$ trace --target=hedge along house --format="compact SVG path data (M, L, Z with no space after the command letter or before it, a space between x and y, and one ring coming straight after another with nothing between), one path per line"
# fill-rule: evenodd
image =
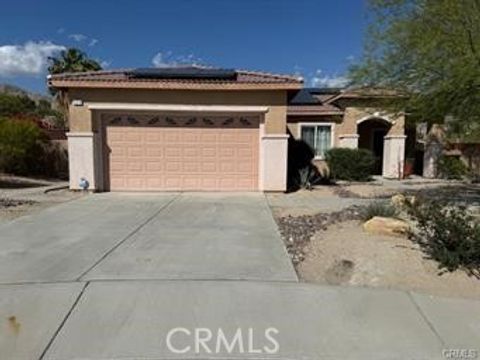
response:
M321 163L325 151L334 146L355 147L369 147L382 155L382 175L397 178L404 151L403 117L392 118L364 105L372 96L353 95L346 91L303 90L303 81L296 77L256 72L195 67L175 68L119 70L51 75L48 79L49 85L65 93L69 106L69 131L68 136L70 188L79 189L82 177L88 181L90 190L105 191L170 191L179 190L218 191L285 191L287 186L288 141L290 136L309 145L315 155L314 162ZM380 132L385 142L380 145Z

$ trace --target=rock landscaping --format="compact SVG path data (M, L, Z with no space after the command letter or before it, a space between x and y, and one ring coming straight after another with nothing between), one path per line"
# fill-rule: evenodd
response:
M18 206L23 205L32 205L36 203L35 201L31 200L17 200L5 198L0 198L0 208L9 208Z
M402 220L398 219L376 216L371 219L367 221L363 224L363 229L367 232L371 234L385 235L394 236L404 236L409 233L410 227L408 223Z
M362 207L358 206L352 206L340 211L329 213L319 213L315 215L304 215L296 217L289 216L277 218L279 229L290 257L295 266L305 259L305 247L309 242L311 238L317 231L326 230L331 225L350 220L357 220L361 219L361 211Z

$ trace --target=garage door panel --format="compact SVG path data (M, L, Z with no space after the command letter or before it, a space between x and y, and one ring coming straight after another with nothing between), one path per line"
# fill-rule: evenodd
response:
M165 165L165 172L170 173L179 174L181 173L182 163L179 161L173 161L169 160L171 161L167 161Z
M199 137L201 138L199 139L200 143L208 144L211 143L216 143L217 138L217 134L210 132L206 130L200 130L201 132Z
M143 170L144 164L143 162L129 162L127 165L127 169L129 173L134 173L139 172Z
M148 146L148 144L147 143L146 152L146 156L149 157L159 158L163 157L163 150L161 147L155 146ZM120 155L122 155L121 153Z
M162 162L158 161L147 161L145 164L145 168L148 173L160 173L164 171L163 164Z
M188 144L194 144L198 143L200 137L200 133L199 135L198 132L193 131L189 131L182 134L182 141Z
M180 139L180 135L175 131L172 130L174 129L165 129L166 131L163 138L164 142L169 143L178 143Z
M258 157L259 137L258 120L250 119L249 124L242 124L238 118L222 117L204 119L198 116L194 122L191 117L170 117L167 123L162 116L154 117L159 120L149 125L150 115L146 121L140 117L133 121L133 116L119 116L126 120L109 123L108 118L103 118L106 124L105 130L106 138L109 186L111 190L161 190L248 191L258 190ZM191 123L191 127L179 126L187 123Z
M208 174L216 173L217 169L217 162L215 161L203 161L199 164L201 164L201 170L199 170L203 173Z
M219 142L228 144L235 143L237 139L237 137L235 133L229 132L230 133L220 134L219 135Z
M230 161L226 162L221 162L219 166L219 168L220 172L229 173L234 173L235 171L235 163Z
M142 133L140 132L136 129L132 130L134 131L128 132L128 131L123 134L123 138L122 140L126 142L140 142L142 139Z
M188 144L183 148L183 156L187 158L193 158L197 157L198 153L198 148Z
M244 174L252 172L252 164L249 162L242 162L240 161L235 164L236 171L241 174L243 173Z
M146 134L145 137L145 141L154 143L162 141L162 134L156 129L152 129L152 131Z
M200 172L200 167L198 162L184 162L182 171L184 174L193 173L195 174Z
M216 155L216 148L211 146L205 146L201 148L201 154L203 158L210 157L215 157Z
M237 156L240 158L246 159L250 159L254 156L254 152L253 149L246 147L239 146L237 149Z
M172 158L181 157L182 153L182 149L179 145L179 147L166 147L165 150L165 157L168 158ZM167 160L168 162L168 159Z
M117 173L121 173L126 170L126 163L123 161L111 161L110 164L110 171L113 172Z
M132 146L127 148L127 152L128 152L127 156L130 158L135 158L142 157L143 155L143 148L138 146Z

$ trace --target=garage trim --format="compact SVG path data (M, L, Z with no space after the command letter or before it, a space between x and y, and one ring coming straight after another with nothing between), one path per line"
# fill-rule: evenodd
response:
M145 111L168 112L191 112L214 113L266 113L269 111L269 107L263 106L233 106L211 105L190 105L168 104L129 103L96 103L92 104L88 104L88 109L93 110L115 110Z

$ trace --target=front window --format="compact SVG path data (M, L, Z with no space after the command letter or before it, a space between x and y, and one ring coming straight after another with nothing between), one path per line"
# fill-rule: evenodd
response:
M301 125L301 139L310 146L316 158L324 158L326 151L331 148L332 132L332 125Z

